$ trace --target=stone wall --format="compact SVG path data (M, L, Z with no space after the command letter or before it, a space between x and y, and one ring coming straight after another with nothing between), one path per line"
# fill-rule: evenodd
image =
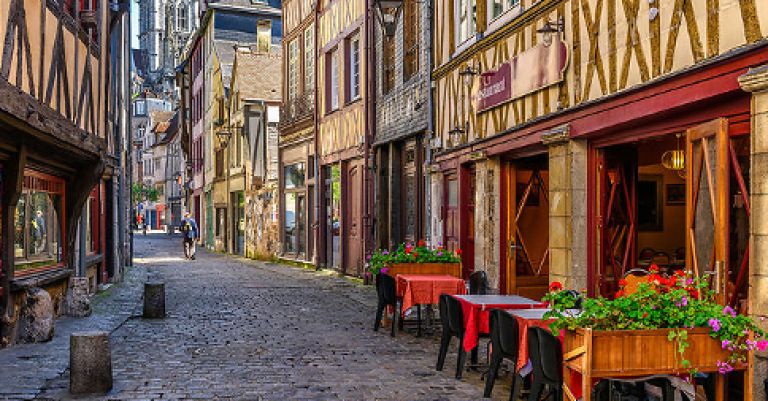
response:
M276 182L258 190L250 190L245 192L245 215L246 221L245 240L246 257L258 259L271 259L280 252L278 209L278 196Z
M751 70L739 79L743 89L752 93L751 110L751 130L750 203L751 207L750 226L749 312L764 329L768 329L768 325L765 320L768 316L768 303L765 298L768 293L768 65ZM766 401L766 396L763 382L768 376L768 352L756 353L754 385L753 389L754 401Z
M582 290L587 288L587 192L586 188L587 176L587 141L569 140L567 129L564 127L542 135L543 142L549 146L549 192L550 200L549 229L550 233L564 233L560 235L549 235L550 281L559 281L568 289Z
M500 288L500 262L499 258L500 250L500 198L499 193L501 172L499 158L480 160L475 164L476 168L475 212L474 265L475 271L483 271L487 273L490 287L496 289Z
M53 333L54 320L65 312L65 300L67 293L67 280L63 279L53 283L37 287L30 287L24 290L14 291L11 295L11 312L2 317L0 337L0 348L19 343L45 341L49 340ZM45 328L50 326L50 332Z

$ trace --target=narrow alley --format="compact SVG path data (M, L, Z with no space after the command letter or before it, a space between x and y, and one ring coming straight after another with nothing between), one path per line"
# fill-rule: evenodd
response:
M372 330L375 295L373 288L327 273L209 253L199 250L197 260L188 262L181 257L180 239L158 234L136 237L137 265L124 283L112 289L96 301L94 315L78 325L109 330L112 324L111 343L115 381L113 390L107 396L84 399L130 400L174 399L279 400L451 400L477 399L483 392L479 374L467 374L462 382L453 378L455 352L450 352L444 372L434 371L439 337L416 338L413 334L403 332L393 340L386 329L374 334ZM51 400L68 399L67 347L59 347L60 355L40 349L62 341L70 318L62 318L53 343L21 346L0 351L0 366L17 366L7 371L0 369L0 397ZM167 317L162 320L141 319L140 287L147 277L158 277L166 283ZM26 383L26 391L15 392L12 383ZM498 385L496 396L508 396L508 389ZM116 308L124 308L122 321L115 321ZM36 392L35 383L44 387Z

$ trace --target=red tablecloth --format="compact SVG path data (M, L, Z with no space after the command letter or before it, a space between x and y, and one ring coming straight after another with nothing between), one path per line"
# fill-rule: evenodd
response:
M439 298L441 294L465 294L466 290L464 280L448 275L399 274L397 277L397 295L402 298L402 308L401 310L403 314L410 308L417 305L431 304L435 304L439 303Z
M489 313L491 309L518 309L541 308L546 307L546 303L541 302L515 295L464 295L462 296L455 296L461 303L463 312L465 333L464 332L463 348L468 352L477 347L480 334L489 334Z

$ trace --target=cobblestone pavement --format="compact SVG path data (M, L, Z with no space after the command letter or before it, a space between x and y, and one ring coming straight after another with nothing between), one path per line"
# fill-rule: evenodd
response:
M439 340L434 336L416 337L409 333L401 333L393 340L385 329L378 333L371 331L376 295L372 287L330 273L201 252L196 261L186 262L181 259L180 240L151 235L137 238L137 266L123 284L98 301L95 315L88 319L58 321L56 340L47 344L16 347L0 352L0 394L8 394L5 382L16 383L20 397L47 400L73 399L68 395L67 342L68 332L62 326L112 329L111 342L115 382L113 390L106 397L83 397L75 399L137 400L170 399L215 400L458 400L481 399L483 383L478 372L467 372L461 382L453 378L456 344L454 339L443 373L434 370ZM145 277L157 277L165 281L167 318L160 320L140 319L140 286ZM494 393L500 399L508 398L508 386L503 382ZM29 377L18 370L28 370Z

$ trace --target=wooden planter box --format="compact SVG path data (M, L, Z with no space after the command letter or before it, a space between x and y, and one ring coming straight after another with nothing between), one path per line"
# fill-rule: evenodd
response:
M423 274L446 275L462 278L462 271L460 263L403 263L399 264L392 264L388 266L389 268L388 275L395 277L399 274Z
M573 399L568 383L572 374L577 371L582 377L582 393L584 401L590 401L592 380L604 378L638 377L662 374L688 374L689 368L682 367L682 359L676 349L677 343L668 339L669 329L612 331L597 331L590 329L579 329L575 331L567 331L564 336L563 347L563 368L566 399ZM711 338L707 327L688 330L688 347L685 351L685 357L691 364L690 368L695 368L702 372L718 372L717 362L727 360L730 352L723 350L719 341ZM734 367L738 370L750 370L745 375L745 401L751 401L752 355L749 355L748 364ZM719 389L724 381L722 375L716 374ZM723 392L719 390L717 400L722 401Z

